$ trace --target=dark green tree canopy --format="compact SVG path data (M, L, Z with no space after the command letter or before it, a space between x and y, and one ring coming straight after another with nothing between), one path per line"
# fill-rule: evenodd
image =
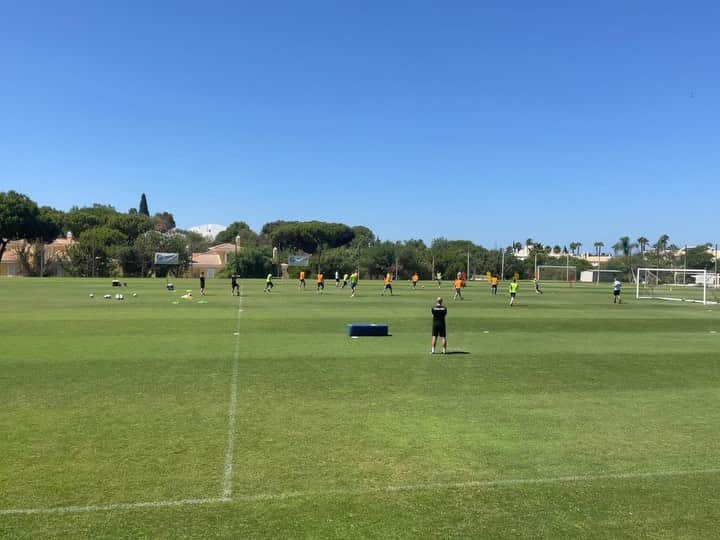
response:
M138 211L139 213L149 217L150 215L147 201L145 193L142 193L141 198L139 205Z
M257 234L251 230L247 223L243 221L235 221L224 230L217 234L215 241L217 243L228 243L235 244L237 235L240 235L240 245L242 246L257 245L259 242L259 238Z
M270 227L266 225L263 230L270 238L272 245L282 248L301 250L307 253L315 253L319 250L327 248L336 248L350 243L356 235L349 226L338 223L331 223L316 221L308 222L278 222Z
M17 239L38 239L44 241L50 241L57 237L59 229L53 209L45 207L41 210L34 201L25 195L12 191L0 193L0 259L1 261L9 241Z

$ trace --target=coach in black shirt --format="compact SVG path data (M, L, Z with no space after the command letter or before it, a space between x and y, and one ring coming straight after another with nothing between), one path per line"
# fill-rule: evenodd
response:
M432 337L431 348L431 354L435 354L435 349L437 338L438 336L442 338L442 353L445 354L447 342L446 335L446 327L445 320L447 313L447 309L443 304L443 299L439 296L436 301L436 305L433 306L431 310L433 317Z

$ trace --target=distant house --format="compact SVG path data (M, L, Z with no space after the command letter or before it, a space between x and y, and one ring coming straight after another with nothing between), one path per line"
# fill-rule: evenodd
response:
M191 277L198 277L202 271L207 278L214 278L218 272L231 262L232 257L238 248L233 244L228 243L224 243L211 247L207 252L201 253L193 253L192 258L192 263L189 269Z
M58 277L63 275L62 261L68 248L76 243L71 232L68 232L67 236L55 239L54 242L43 244L43 264L46 275L50 275ZM0 276L10 277L25 276L26 273L21 262L20 252L29 248L33 254L38 244L31 244L25 240L18 240L9 242L0 264Z
M6 249L0 262L0 277L14 277L22 274L21 266L17 252L18 248L21 248L24 241L10 241L7 245Z

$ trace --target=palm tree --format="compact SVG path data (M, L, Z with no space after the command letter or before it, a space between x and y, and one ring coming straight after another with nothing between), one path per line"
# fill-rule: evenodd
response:
M515 252L516 253L517 253L522 249L522 245L520 242L516 242L513 244L513 248Z
M644 259L645 255L645 248L649 241L646 237L642 236L639 236L636 241L638 246L639 246L641 254Z
M627 260L630 256L632 249L637 245L630 241L630 237L626 236L621 237L617 243L612 246L615 251L615 253L622 252L627 262Z
M527 238L525 242L525 244L529 249L529 246L534 245L533 239L531 238Z
M574 241L569 244L570 248L572 254L575 255L577 254L577 251L581 245L579 242L576 242Z
M659 265L661 257L661 253L664 253L667 247L667 244L669 240L669 236L665 234L660 236L660 237L657 241L654 246L656 250L657 260Z
M600 277L600 255L602 247L604 247L604 243L601 241L597 241L593 244L596 249L597 257L597 267L598 273L597 278L597 282L599 285Z
M561 249L559 245L555 245L554 247L553 245L552 252L555 254L559 254L561 251Z

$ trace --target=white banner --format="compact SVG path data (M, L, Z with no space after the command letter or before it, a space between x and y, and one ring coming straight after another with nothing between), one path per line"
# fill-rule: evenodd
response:
M155 252L154 265L179 265L179 253L171 253Z
M310 255L290 255L288 258L288 266L309 266L310 259Z

